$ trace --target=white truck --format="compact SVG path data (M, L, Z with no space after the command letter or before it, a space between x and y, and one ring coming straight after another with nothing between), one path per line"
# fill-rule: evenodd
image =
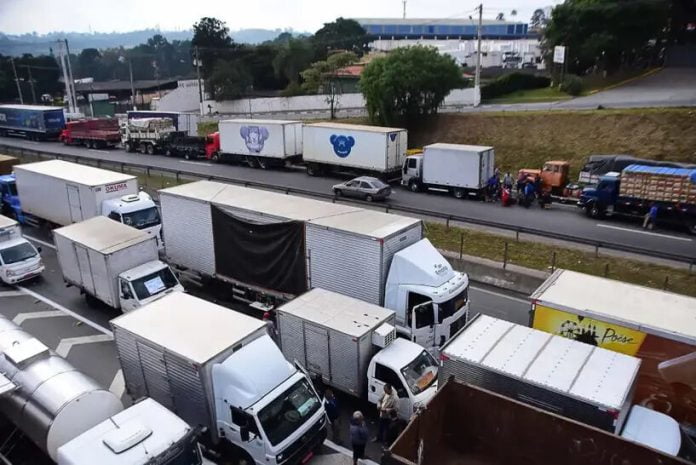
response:
M243 162L253 167L265 168L269 166L282 166L301 157L303 149L302 121L242 119L232 119L219 121L219 152L211 157L216 161L224 161Z
M316 176L326 172L338 171L372 175L387 180L400 179L400 173L407 147L407 129L325 122L305 125L303 129L303 140L304 148L303 159L306 165L308 175Z
M679 424L669 416L641 406L632 406L633 396L641 363L640 359L484 315L478 315L442 349L440 356L439 382L443 384L451 376L461 382L475 385L522 402L628 438L675 456L680 451L681 435Z
M489 179L495 174L495 156L493 147L440 143L425 146L422 154L409 155L405 159L403 165L401 183L413 192L424 190L447 192L460 199L468 196L480 197L483 193Z
M456 271L423 235L422 221L416 219L349 206L208 181L199 181L159 191L164 227L167 261L190 275L216 279L232 285L235 297L258 308L270 308L279 303L284 303L314 287L318 287L382 306L395 312L397 332L427 348L439 346L464 325L469 307L467 275Z
M170 118L144 118L142 119L128 119L121 127L121 142L124 148L128 152L133 152L138 151L143 154L154 154L164 150L168 142L177 132L176 126Z
M137 177L103 169L57 160L50 160L41 162L18 165L14 167L17 189L24 221L18 217L21 223L39 224L46 223L53 225L63 226L101 215L144 231L156 237L159 243L161 236L161 224L159 212L151 197L145 192L139 191Z
M142 308L119 317L111 321L127 392L135 399L150 397L179 416L191 426L206 428L213 446L221 451L232 449L248 464L271 465L306 463L326 437L326 422L324 408L307 375L287 361L267 332L264 322L184 293L172 293Z
M197 444L198 432L174 414L152 399L147 398L103 421L57 449L57 465L201 465L203 461Z
M125 225L116 223L105 217L100 216L54 230L54 239L59 263L66 283L79 288L89 301L98 300L115 309L127 312L135 309L175 291L183 291L183 288L167 264L159 260L156 239L147 233Z
M318 288L314 289L279 307L276 311L280 346L288 361L298 361L312 375L320 379L325 384L354 396L363 398L376 405L387 383L393 386L399 398L398 412L400 417L407 420L433 397L437 388L437 362L422 346L396 336L394 312L363 301Z
M40 248L37 248L23 237L18 222L10 218L0 215L0 280L8 285L12 285L37 277L43 272L45 268L40 255Z

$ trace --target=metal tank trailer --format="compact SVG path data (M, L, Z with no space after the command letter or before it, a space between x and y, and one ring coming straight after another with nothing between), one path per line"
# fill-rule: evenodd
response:
M10 320L0 315L0 392L0 411L40 448L55 461L57 448L94 426L123 410L123 406L119 398L76 369L68 362Z

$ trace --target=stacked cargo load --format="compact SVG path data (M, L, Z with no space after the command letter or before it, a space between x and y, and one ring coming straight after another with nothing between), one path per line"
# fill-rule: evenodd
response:
M621 177L620 195L652 201L677 203L696 204L696 169L676 168L658 167L633 164L623 170Z

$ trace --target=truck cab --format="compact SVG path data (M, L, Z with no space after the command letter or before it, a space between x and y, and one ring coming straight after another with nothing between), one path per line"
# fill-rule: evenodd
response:
M14 174L8 174L6 175L0 175L0 214L10 217L16 218L21 223L23 223L23 219L16 182L16 178Z
M388 383L392 385L399 399L398 412L400 418L407 420L420 409L424 407L437 391L437 384L438 364L431 354L420 346L403 339L397 338L373 357L370 362L367 373L368 393L368 401L373 404L377 404L384 391L384 385Z
M19 225L16 221L1 215L0 216L0 280L5 283L11 285L37 277L43 272L45 268L40 255L40 250L24 238L22 237Z
M102 215L109 217L109 218L140 230L143 230L156 237L159 249L163 248L161 220L159 210L149 194L145 192L141 191L136 194L125 195L119 198L109 199L105 200L102 204Z
M206 136L205 141L205 152L207 160L212 160L219 161L220 145L220 136L219 132L214 132Z
M606 213L612 213L618 199L620 183L620 173L612 172L600 177L598 184L584 188L578 202L578 207L583 209L588 216L594 218L598 218L602 216Z
M408 187L412 191L418 191L422 181L423 153L416 154L405 156L402 172L401 184Z
M427 239L423 239L394 254L387 278L385 294L385 307L396 312L396 327L399 334L426 348L435 348L441 346L465 324L468 316L469 304L468 292L469 288L469 280L466 274L453 270L451 266Z
M156 260L144 264L131 269L122 273L118 277L119 300L121 310L125 313L136 309L173 292L184 292L184 289L168 265L162 261Z

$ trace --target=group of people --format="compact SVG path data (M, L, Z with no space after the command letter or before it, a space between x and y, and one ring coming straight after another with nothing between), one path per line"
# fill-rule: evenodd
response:
M549 192L542 189L541 177L537 175L532 177L521 171L516 181L508 171L501 179L500 170L496 168L493 176L488 179L485 190L486 200L490 202L494 202L501 201L503 206L508 206L514 203L512 192L516 187L516 197L519 204L528 208L538 199L539 203L542 207L549 205L551 200Z
M390 384L385 384L383 393L378 402L377 407L379 414L379 419L377 435L371 440L382 444L383 450L388 449L401 433L405 427L405 422L398 417L398 405L399 399L395 390ZM361 459L365 459L365 450L370 438L369 431L363 413L356 410L351 417L349 432L351 446L353 453L353 465L357 465ZM324 406L327 414L332 442L341 444L341 435L342 427L338 402L333 392L328 388L324 395Z

